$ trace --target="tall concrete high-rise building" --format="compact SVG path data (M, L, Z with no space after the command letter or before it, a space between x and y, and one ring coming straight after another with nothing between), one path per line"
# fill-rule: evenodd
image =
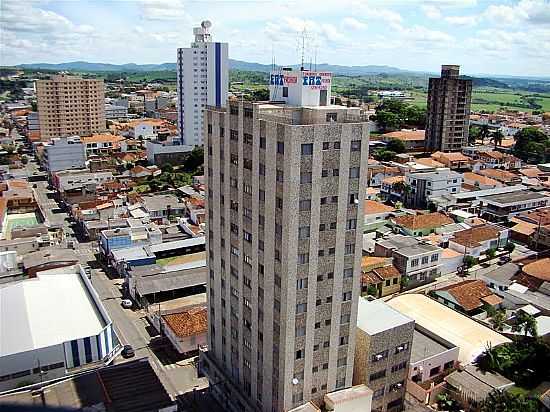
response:
M39 116L41 140L49 140L53 138L78 135L85 136L106 130L105 113L105 87L102 79L85 79L77 76L55 75L49 79L36 81L37 104Z
M195 39L190 48L179 48L177 52L177 82L178 112L177 116L179 136L182 144L194 146L203 145L203 114L206 106L225 107L228 95L229 68L228 47L227 43L212 42L209 30L212 24L208 21L203 21L199 27L193 29Z
M468 144L470 107L471 103L472 81L468 79L460 79L459 74L460 65L442 65L441 78L429 78L429 85L427 105L426 149L432 151L459 151Z
M363 201L367 184L368 126L359 109L330 105L331 74L305 71L281 71L271 74L271 103L260 103L229 101L227 108L207 108L205 122L205 168L208 190L207 202L209 279L208 284L209 323L208 350L201 352L201 368L209 378L213 393L228 411L284 411L312 400L322 402L325 393L352 386L357 308L360 286L363 222Z

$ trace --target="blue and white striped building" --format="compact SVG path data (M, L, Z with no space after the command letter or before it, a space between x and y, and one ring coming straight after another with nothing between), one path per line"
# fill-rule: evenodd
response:
M14 388L22 382L33 383L59 378L92 364L108 363L116 353L120 345L110 318L82 268L77 266L72 268L61 268L39 273L37 277L4 285L0 289L0 392Z
M178 107L178 130L182 144L194 146L203 145L203 114L206 106L225 107L228 95L229 70L228 47L227 43L212 42L209 30L210 22L203 21L201 27L193 28L195 39L190 48L179 48L177 52L177 85Z

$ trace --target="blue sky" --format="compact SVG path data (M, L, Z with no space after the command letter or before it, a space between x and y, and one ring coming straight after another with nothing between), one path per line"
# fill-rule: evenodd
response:
M159 63L176 61L176 47L186 47L192 39L192 28L206 18L212 21L212 33L215 40L229 42L230 58L270 64L273 55L277 64L297 63L300 59L301 31L306 30L306 61L313 60L316 53L318 62L347 65L388 65L411 70L438 71L440 64L461 64L465 73L483 73L517 75L550 75L550 0L319 0L315 1L227 0L63 0L0 0L0 65L38 62L54 63L78 60L114 63Z

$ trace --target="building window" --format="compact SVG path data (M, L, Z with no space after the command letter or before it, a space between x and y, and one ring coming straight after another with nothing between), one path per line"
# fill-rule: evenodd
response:
M309 211L311 208L311 200L307 199L305 200L300 200L299 205L299 210L302 211Z
M417 258L413 259L412 259L411 263L411 267L415 267L419 265L419 259Z
M432 254L431 258L431 262L435 262L439 260L438 259L439 255L437 254Z
M297 279L297 289L299 290L304 289L308 287L308 278L299 278L301 279Z
M336 122L337 120L337 113L330 112L332 113L326 113L326 122Z
M329 150L330 146L330 142L323 142L322 146L322 150Z
M304 184L313 182L312 181L312 173L310 172L302 172L300 176L300 183Z
M252 234L248 232L243 230L243 236L244 240L248 242L252 242Z
M350 321L350 314L342 314L341 317L340 323L343 324L348 324Z
M284 172L281 170L276 170L276 181L282 183L284 180Z
M345 247L345 255L350 255L354 253L355 249L355 244L351 243L353 244L346 244Z
M238 141L238 131L236 130L230 129L230 140L234 141Z
M280 154L284 154L284 142L277 142L277 153Z
M409 349L409 342L405 342L395 348L395 352L396 354L401 352L406 351Z
M357 226L357 219L349 219L348 221L347 219L346 229L349 230L355 230Z
M313 154L313 144L309 143L310 144L302 144L301 147L301 154L304 156L308 156Z
M347 336L341 336L339 341L339 345L341 346L346 345L349 343L349 336L345 335Z
M351 144L350 149L352 151L360 151L361 149L361 141L359 140L354 140L350 142L352 143Z
M373 382L373 381L377 380L386 376L386 369L379 371L370 375L369 378L369 382Z
M302 350L298 350L297 349L296 354L295 358L298 359L296 360L303 359L304 355L304 351Z
M335 150L340 150L341 146L340 142L334 142L334 146L333 146Z
M309 255L308 253L304 253L302 254L298 254L298 263L301 264L305 264L309 263Z
M351 300L352 296L352 292L350 291L346 292L344 292L342 296L342 300L344 301L348 301Z
M305 239L310 237L310 227L308 226L304 226L299 228L298 235L299 239Z
M358 167L353 167L349 169L349 178L359 178L360 176L360 168Z
M377 362L386 359L388 356L389 352L390 351L386 350L373 355L372 356L371 361L373 362Z
M427 256L423 256L421 260L422 265L423 264L427 264L429 261L429 257Z
M404 361L392 366L391 371L393 373L398 371L401 370L405 369L407 366L407 361Z

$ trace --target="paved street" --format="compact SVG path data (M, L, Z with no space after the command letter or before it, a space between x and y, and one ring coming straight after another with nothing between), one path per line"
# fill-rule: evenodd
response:
M189 391L192 391L194 387L203 388L207 386L207 380L203 378L198 379L196 369L190 360L174 363L163 363L149 345L151 338L149 332L151 328L145 317L145 312L141 310L124 309L121 305L122 291L122 280L118 279L110 280L102 269L92 269L92 284L98 293L114 324L116 332L120 339L122 344L130 344L134 349L137 357L148 357L153 367L169 393L175 397ZM76 248L85 261L89 261L92 248L82 247L87 244L78 244ZM113 362L118 363L125 361L121 356Z

